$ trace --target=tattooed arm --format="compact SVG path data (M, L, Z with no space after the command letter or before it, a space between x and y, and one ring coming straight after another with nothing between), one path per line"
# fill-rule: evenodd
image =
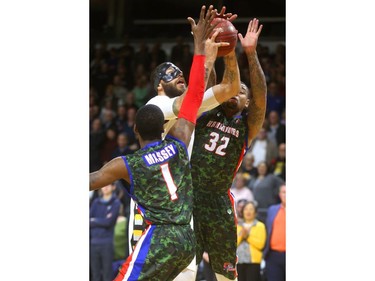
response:
M246 35L243 38L242 33L238 35L247 57L249 67L251 90L251 96L248 108L248 120L247 120L249 129L248 138L248 145L250 145L252 140L253 140L263 125L266 109L267 93L267 89L265 77L257 56L256 48L258 40L258 38L263 26L261 24L258 29L259 20L254 18L249 23Z

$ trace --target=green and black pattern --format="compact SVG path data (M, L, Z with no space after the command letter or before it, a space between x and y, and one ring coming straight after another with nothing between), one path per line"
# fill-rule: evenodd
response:
M237 237L235 215L235 211L231 200L232 198L229 192L234 176L244 155L247 142L246 143L248 132L246 115L242 115L227 119L219 106L197 120L194 144L191 160L194 191L194 230L197 241L197 262L199 262L204 251L208 252L211 265L214 271L225 276L230 279L235 279L236 275L236 266L237 258L236 254L237 244Z
M173 139L168 138L164 140L145 147L132 154L126 156L127 163L131 172L132 180L131 193L135 196L135 201L143 212L145 220L153 224L189 224L192 214L193 195L191 173L189 161L185 147L179 142ZM176 155L172 157L166 162L159 163L148 166L143 156L159 151L166 147L172 146L176 149ZM178 189L176 199L172 200L171 195L161 170L161 164L168 164L168 169L175 185Z

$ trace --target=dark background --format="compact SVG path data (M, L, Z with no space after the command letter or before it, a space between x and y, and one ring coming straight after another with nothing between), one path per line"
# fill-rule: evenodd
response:
M208 7L211 3L216 8L220 10L223 5L227 6L227 11L238 14L235 24L239 32L245 33L249 20L255 17L259 18L262 23L268 26L262 30L262 38L270 40L279 40L285 38L285 0L264 0L260 1L238 0L205 1L199 0L195 1L189 0L159 0L155 1L147 0L90 0L90 37L91 41L105 40L108 42L120 42L125 36L134 40L151 40L156 38L166 40L173 40L177 35L188 36L190 32L190 26L186 19L189 15L197 20L202 4Z

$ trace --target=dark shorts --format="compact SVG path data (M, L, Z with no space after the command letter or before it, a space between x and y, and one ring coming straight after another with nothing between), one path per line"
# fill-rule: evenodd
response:
M115 281L126 280L147 280L164 281L173 280L181 271L187 267L194 257L196 248L194 233L190 225L150 225L141 236L133 252L121 267Z
M208 253L211 265L215 272L221 274L230 279L234 279L237 275L236 269L237 255L236 257L237 241L237 229L233 197L228 194L221 194L194 192L194 230L197 241L197 264L202 259L202 255L205 250Z

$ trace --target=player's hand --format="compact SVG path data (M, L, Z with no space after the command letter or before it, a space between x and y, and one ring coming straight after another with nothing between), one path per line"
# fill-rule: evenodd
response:
M216 60L218 51L218 48L222 46L227 46L231 44L227 42L215 42L215 40L217 36L221 31L222 33L222 28L217 28L211 37L206 40L205 47L206 61L210 61L212 62Z
M260 34L263 27L263 25L259 25L259 20L255 18L249 22L248 28L245 37L243 37L241 33L238 33L238 37L245 52L248 53L255 52L256 50L258 39Z
M221 13L217 13L216 11L215 18L223 18L229 20L231 22L232 22L237 18L237 14L227 13L225 13L226 9L226 8L227 7L223 6L220 12Z
M209 36L217 24L215 25L211 25L212 21L214 18L216 13L216 9L215 8L214 10L212 5L210 5L206 13L206 7L204 4L201 9L200 16L200 17L197 24L195 22L193 18L189 17L187 18L191 25L191 32L194 37L194 48L195 54L200 53L198 54L202 54L204 53L205 43L206 40Z

